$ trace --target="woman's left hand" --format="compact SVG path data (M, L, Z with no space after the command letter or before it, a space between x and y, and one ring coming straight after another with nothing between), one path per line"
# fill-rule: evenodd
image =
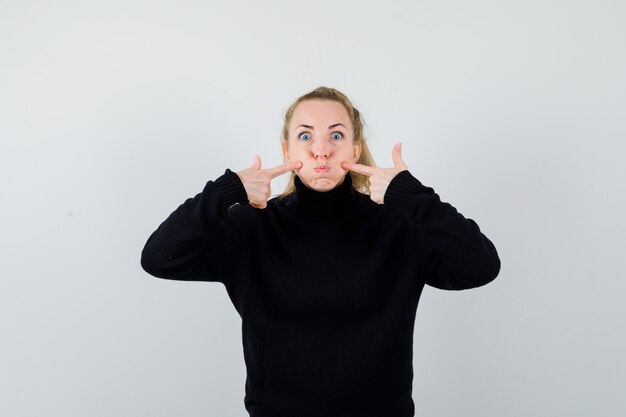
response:
M390 168L371 167L369 166L347 162L342 162L342 168L347 170L356 172L367 176L370 184L370 196L373 201L379 204L384 204L384 195L392 179L399 173L408 169L401 156L402 147L402 143L397 143L394 147L392 153L392 158L394 163L394 167Z

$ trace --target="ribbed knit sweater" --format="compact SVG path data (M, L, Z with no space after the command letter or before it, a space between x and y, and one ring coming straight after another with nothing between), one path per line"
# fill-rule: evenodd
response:
M251 417L413 417L412 383L413 332L417 306L424 284L451 291L483 286L499 274L500 261L495 247L472 219L466 218L406 170L396 175L387 188L382 205L352 188L351 173L334 189L323 193L310 189L295 176L295 192L282 199L274 196L263 210L249 206L245 189L237 174L227 169L223 175L206 183L202 192L184 202L151 234L141 254L141 266L152 276L174 280L222 282L242 321L242 341L247 374L244 403Z

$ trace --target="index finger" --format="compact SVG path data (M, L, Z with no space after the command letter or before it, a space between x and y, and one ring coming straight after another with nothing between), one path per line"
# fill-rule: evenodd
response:
M344 162L346 163L343 164L346 170L357 172L357 173L369 176L373 175L377 172L376 168L360 164Z
M289 163L281 165L271 168L263 170L269 175L271 179L273 179L285 173L301 167L301 161L294 161Z

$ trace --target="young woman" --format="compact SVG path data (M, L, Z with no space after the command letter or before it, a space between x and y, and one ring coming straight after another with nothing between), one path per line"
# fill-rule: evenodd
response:
M413 176L404 162L400 143L392 149L393 168L376 167L365 142L361 115L344 94L334 89L321 87L298 98L286 112L282 134L283 165L264 170L257 155L252 166L236 173L228 169L218 179L208 181L202 192L184 202L151 234L142 252L141 265L150 274L164 279L222 282L242 320L242 339L247 372L244 403L251 417L365 416L413 417L412 384L413 329L417 306L424 284L453 291L485 285L499 275L500 261L494 246L475 222L462 214ZM284 193L271 199L270 180L291 171L290 181Z

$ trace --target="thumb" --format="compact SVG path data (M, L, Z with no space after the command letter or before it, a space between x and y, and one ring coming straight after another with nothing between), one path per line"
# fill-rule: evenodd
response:
M402 158L402 143L397 143L394 147L392 153L392 158L394 165L394 167L399 168L406 168L406 164L404 162Z
M261 161L259 156L257 155L255 155L255 157L254 161L252 165L253 168L257 169L261 169Z

